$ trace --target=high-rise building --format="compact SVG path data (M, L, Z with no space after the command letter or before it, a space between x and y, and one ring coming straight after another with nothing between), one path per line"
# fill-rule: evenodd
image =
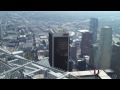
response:
M75 45L71 44L70 45L70 55L71 59L75 61L76 63L77 61L77 47Z
M96 44L92 44L92 49L90 57L89 66L91 69L95 69L95 64L97 60L96 61L97 58L98 53L97 55L98 48L98 45Z
M106 26L102 28L101 27L100 39L98 47L98 54L97 52L98 55L95 67L99 69L109 69L110 68L111 58L112 44L112 28L111 28L107 26Z
M120 42L117 43L112 46L112 51L111 64L111 68L114 72L115 70L116 75L117 73L117 78L120 79Z
M93 38L92 43L96 43L97 39L98 26L98 19L96 18L91 18L90 21L90 32L91 30L93 34Z
M2 24L0 24L0 40L3 39L3 35Z
M69 41L70 37L69 39L69 33L63 30L51 30L49 33L49 62L52 67L63 69L63 70L68 71L69 69L69 52L70 46L69 48L69 43L70 39Z
M85 55L89 55L89 57L91 53L91 49L92 39L92 33L90 32L85 32L83 33L82 34L81 47L81 57L83 57Z

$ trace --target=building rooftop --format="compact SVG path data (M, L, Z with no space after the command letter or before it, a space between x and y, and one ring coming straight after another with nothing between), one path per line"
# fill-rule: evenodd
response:
M94 19L95 20L99 20L96 18L89 18L93 20Z
M94 77L96 77L96 75L94 74L94 70L90 70L86 71L79 71L69 72L70 74L76 77L84 77L82 76L86 77L87 80L87 77L91 77L89 76ZM100 73L98 74L97 75L97 78L100 79L112 79L104 72L106 71L100 70ZM96 74L97 72L97 71L96 69Z
M83 71L79 71L67 72L56 68L50 67L49 62L47 57L46 59L36 62L33 61L35 60L31 60L25 59L25 58L18 55L14 55L3 49L0 49L0 52L3 52L7 55L13 57L13 59L9 61L5 60L7 61L1 61L0 59L0 78L3 79L31 79L29 78L34 79L111 79L106 73L105 71L101 70L100 69L100 73L98 75L94 74L94 70ZM108 72L109 72L109 70L105 70ZM96 72L97 74L97 71Z
M89 32L89 30L85 29L82 29L80 30L77 31L83 33L85 32Z
M20 35L20 37L26 37L26 35Z
M52 33L56 33L67 32L66 30L62 29L58 29L60 28L56 29L52 29L51 31Z
M22 51L16 51L12 52L12 54L19 54L24 52Z
M69 31L69 36L74 36L75 34L75 32L71 31Z
M47 39L48 37L44 35L39 37L41 38L39 39Z
M102 28L111 28L109 26L105 26Z
M79 43L80 39L74 39L73 42L74 42L78 41Z
M33 75L33 79L44 79L44 74L38 74L34 76Z

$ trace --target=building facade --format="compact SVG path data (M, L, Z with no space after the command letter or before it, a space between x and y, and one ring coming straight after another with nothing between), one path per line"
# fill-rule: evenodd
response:
M76 63L77 59L76 61L77 57L77 47L76 46L71 44L70 47L70 55L71 59L75 61Z
M3 38L3 35L2 24L0 24L0 40L4 39Z
M92 39L92 33L90 32L85 32L83 33L82 34L81 47L81 57L83 57L85 55L89 55L89 57L91 53L91 49Z
M96 68L103 69L109 69L110 67L111 59L112 45L112 28L111 28L107 26L106 26L102 28L101 27L100 39L98 47L98 54L97 52L98 56L97 58L96 65L95 64Z
M98 45L97 44L93 44L92 47L92 49L90 57L89 66L91 69L95 69L95 63L98 63L96 62L97 60L96 61L97 57L98 53L97 55L98 47Z
M90 32L91 30L93 34L93 38L92 43L96 43L97 39L98 27L98 19L96 18L91 18L90 21Z
M119 61L120 57L120 45L116 43L116 45L115 43L112 47L112 51L111 64L111 68L116 74L118 79L120 79L120 59Z
M50 66L57 68L62 69L66 71L69 70L69 52L70 46L69 48L69 43L70 39L69 41L70 37L69 39L69 33L68 33L63 30L51 30L49 33L49 60Z

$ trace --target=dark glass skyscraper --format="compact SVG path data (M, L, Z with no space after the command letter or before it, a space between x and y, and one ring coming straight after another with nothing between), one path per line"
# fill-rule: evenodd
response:
M82 34L81 48L81 56L83 57L85 55L89 55L90 57L91 53L91 49L92 39L92 33L90 32L85 32L83 33Z
M97 39L98 27L98 19L96 18L91 18L90 21L90 30L93 34L92 44L93 42L93 44L96 43Z
M63 69L63 70L68 71L69 67L69 34L62 30L51 30L49 34L49 62L52 67Z

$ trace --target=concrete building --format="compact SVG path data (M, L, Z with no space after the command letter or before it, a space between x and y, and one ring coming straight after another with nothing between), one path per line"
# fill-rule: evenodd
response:
M100 39L98 49L98 54L97 52L98 55L95 67L99 69L109 69L110 68L111 58L112 44L112 28L111 28L107 26L103 26L105 27L101 28Z
M3 39L3 34L2 25L0 23L0 40Z
M91 30L93 34L93 38L92 43L96 43L97 39L98 27L98 19L96 18L91 18L90 21L90 32Z
M91 48L92 48L91 55L90 56L89 67L92 69L94 69L97 62L96 63L97 60L98 55L97 57L98 53L97 55L98 48L98 45L97 44L93 44Z
M120 45L117 43L112 46L112 51L111 64L111 69L115 71L114 72L117 74L117 78L120 79L120 59L119 61L120 57Z

